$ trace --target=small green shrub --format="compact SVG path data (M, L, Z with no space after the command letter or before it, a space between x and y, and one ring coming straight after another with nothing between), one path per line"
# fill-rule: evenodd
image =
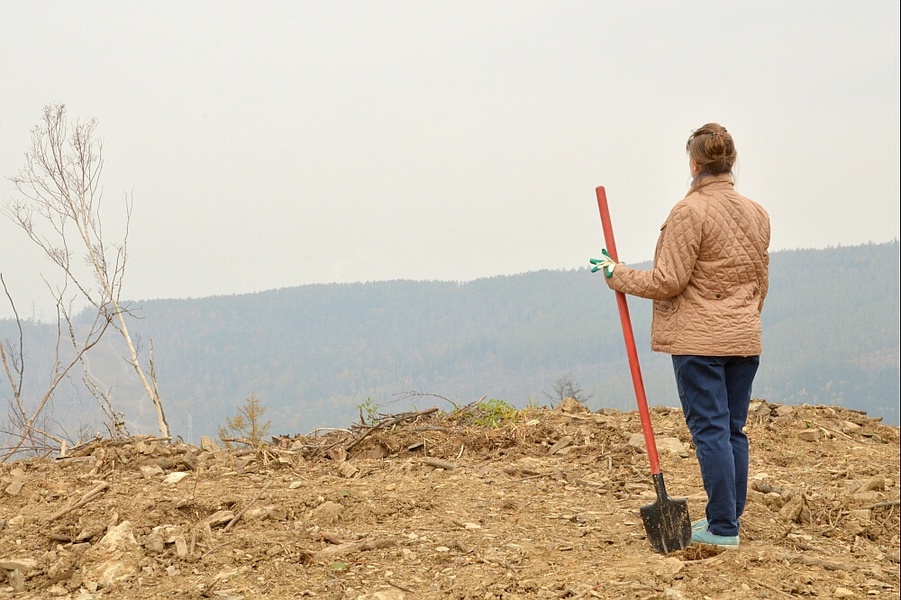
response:
M475 406L477 413L477 417L472 421L475 425L491 427L497 427L502 421L514 418L517 412L516 409L506 402L502 400L492 398L486 401L480 401Z
M378 420L378 414L382 407L378 404L374 403L371 398L367 397L367 399L356 407L358 409L360 416L361 424L366 425L370 425L375 424Z

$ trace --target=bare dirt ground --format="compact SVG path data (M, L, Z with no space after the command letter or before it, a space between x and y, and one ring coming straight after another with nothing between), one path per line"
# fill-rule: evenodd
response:
M737 551L695 545L663 556L652 551L638 509L655 499L637 412L591 411L572 401L553 408L487 413L481 403L449 414L437 410L384 418L377 427L361 425L323 435L279 437L262 449L245 452L156 441L149 437L95 441L59 457L0 465L0 598L89 600L105 598L202 599L313 598L371 600L453 599L465 600L580 599L899 598L899 429L839 407L783 406L755 400L749 422L752 486ZM690 439L679 409L654 408L651 412L669 496L687 498L692 519L702 518L705 498Z

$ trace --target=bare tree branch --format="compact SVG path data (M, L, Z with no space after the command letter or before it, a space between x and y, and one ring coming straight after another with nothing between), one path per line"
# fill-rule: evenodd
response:
M24 357L20 321L20 341L18 353L7 345L2 345L4 368L11 387L23 436L18 444L13 444L11 452L17 452L35 429L34 422L45 408L57 386L99 341L110 325L118 332L128 348L128 360L156 411L159 430L162 438L170 438L151 359L150 374L145 373L126 322L130 310L120 302L127 261L127 240L132 212L132 202L126 193L124 234L120 244L110 244L105 234L101 217L102 193L100 178L104 165L102 145L96 134L97 120L80 121L69 124L64 105L49 105L44 108L42 122L32 130L32 139L23 168L12 180L20 196L5 203L3 211L52 262L61 271L64 283L56 289L58 335L57 354L50 386L34 407L27 410L21 399ZM95 318L86 333L73 323L70 306L77 296L96 309ZM115 427L118 417L109 400L109 393L88 385ZM67 338L75 356L62 361L58 342ZM71 299L65 296L70 285L75 292ZM11 305L13 301L4 283L4 288Z

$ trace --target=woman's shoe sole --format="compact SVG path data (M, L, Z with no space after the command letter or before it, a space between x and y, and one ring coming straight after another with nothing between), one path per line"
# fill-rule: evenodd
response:
M708 530L697 530L692 532L691 542L694 543L713 545L721 549L738 549L740 542L739 536L720 536L712 533Z

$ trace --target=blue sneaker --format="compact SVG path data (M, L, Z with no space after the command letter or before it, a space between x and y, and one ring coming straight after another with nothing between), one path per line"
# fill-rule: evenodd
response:
M705 517L704 519L699 520L692 523L692 532L706 530L708 526L708 521Z
M692 530L691 542L695 543L710 544L724 549L739 548L739 536L722 536L711 533L708 529Z

